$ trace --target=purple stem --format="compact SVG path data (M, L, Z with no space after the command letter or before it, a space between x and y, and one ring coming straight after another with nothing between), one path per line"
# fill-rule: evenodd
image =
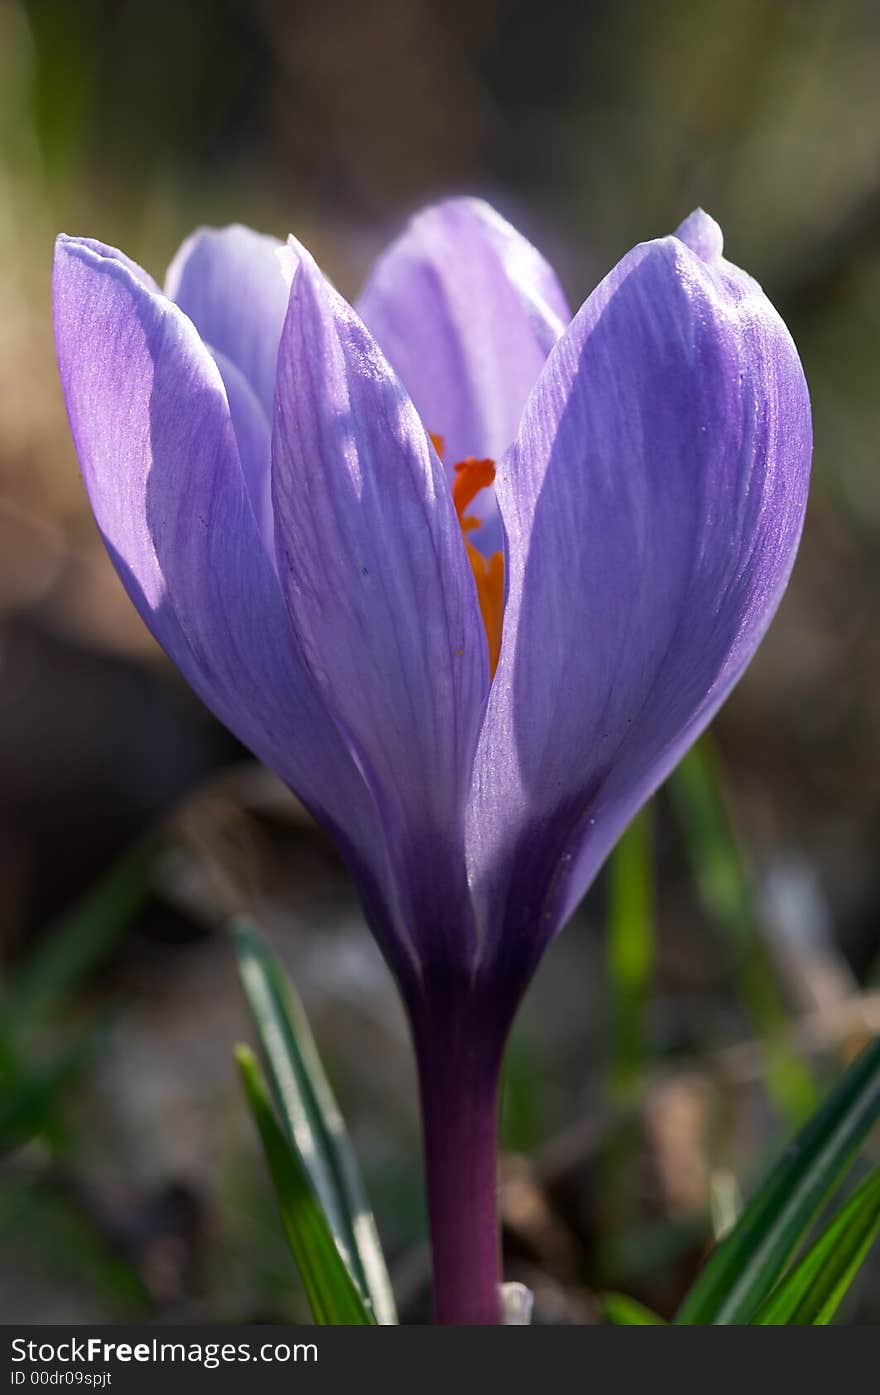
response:
M435 1318L442 1325L492 1325L500 1322L501 1255L497 1173L498 1101L503 1041L482 1022L465 1021L455 1013L442 1014L443 1024L433 1012L430 1026L417 1021L414 1031L419 1072L428 1203L432 1250Z

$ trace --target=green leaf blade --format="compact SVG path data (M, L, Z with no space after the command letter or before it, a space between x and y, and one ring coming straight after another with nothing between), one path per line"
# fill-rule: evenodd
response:
M301 1002L276 956L252 925L241 917L230 928L244 991L265 1062L271 1093L289 1143L297 1149L342 1253L364 1297L371 1303L378 1322L386 1326L397 1321L391 1285L374 1221L342 1116L325 1072Z
M602 1314L611 1325L667 1325L664 1319L643 1304L632 1298L620 1293L605 1293L601 1299Z
M826 1325L830 1322L880 1231L880 1168L876 1168L868 1177L834 1218L815 1243L773 1291L753 1319L753 1325Z
M872 1041L850 1066L822 1106L790 1145L731 1231L712 1254L684 1301L674 1321L680 1325L748 1325L779 1279L816 1216L827 1201L869 1131L880 1116L880 1036Z
M339 1250L334 1234L314 1192L309 1174L295 1146L290 1144L276 1118L256 1058L249 1048L241 1046L236 1049L236 1059L244 1091L259 1134L274 1187L285 1232L302 1280L315 1321L321 1325L373 1325L374 1319Z

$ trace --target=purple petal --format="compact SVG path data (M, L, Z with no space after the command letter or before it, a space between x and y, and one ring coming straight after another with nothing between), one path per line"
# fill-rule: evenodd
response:
M723 233L719 224L702 209L698 207L676 229L675 236L684 243L704 262L708 264L719 263L723 258Z
M248 381L236 366L215 349L211 354L220 371L226 393L243 476L260 537L273 563L275 556L274 527L271 493L271 431L270 420Z
M487 646L472 576L443 468L409 399L362 321L302 252L280 348L273 444L273 490L279 575L302 650L327 703L355 750L378 803L408 903L404 912L415 936L431 933L437 951L446 934L464 944L468 925L458 922L466 895L463 884L463 805L488 683Z
M477 762L476 794L470 817L470 856L487 942L506 927L505 955L535 955L576 903L625 825L714 714L752 656L782 596L796 553L807 495L811 442L809 400L797 353L785 326L755 282L722 258L716 224L700 213L687 220L682 235L641 245L630 252L591 296L554 352L527 408L518 440L497 474L496 490L509 541L509 586L502 651Z
M98 257L110 259L125 267L140 284L152 292L159 293L159 287L151 275L138 264L121 251L96 239L82 237L72 238L62 235L57 239L56 248L60 244L75 245L93 251Z
M277 352L289 295L289 270L283 262L287 255L283 243L238 224L221 229L199 229L185 240L172 261L166 277L166 292L193 321L203 341L233 363L249 382L271 420Z
M551 349L571 317L553 270L532 245L483 201L465 198L450 200L419 213L377 263L357 308L407 389L427 429L444 437L444 457L449 467L468 456L498 460L516 436L524 405ZM492 544L477 535L473 540L491 548Z
M260 539L235 441L259 440L262 411L252 394L238 393L235 432L221 374L186 315L134 275L123 258L62 236L57 243L54 279L54 311L57 354L71 429L96 520L121 577L142 618L203 700L240 740L283 777L336 834L357 869L368 904L385 867L375 809L359 772L325 711L299 655L272 563Z

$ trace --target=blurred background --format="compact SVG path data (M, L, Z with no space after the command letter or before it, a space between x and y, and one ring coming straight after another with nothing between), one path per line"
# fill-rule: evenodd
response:
M348 295L355 295L373 256L418 204L454 190L486 195L555 261L574 305L635 241L669 232L698 203L724 225L728 255L758 277L789 323L804 360L815 411L815 476L804 542L788 596L761 652L705 743L658 799L545 960L516 1029L505 1086L503 1192L508 1273L535 1288L541 1322L596 1322L596 1291L619 1287L667 1313L778 1147L880 1019L880 712L880 446L880 10L872 0L681 0L664 6L640 0L191 0L0 0L0 975L0 1310L4 1321L292 1320L306 1311L232 1067L231 1045L249 1033L223 923L243 905L260 921L299 985L364 1169L405 1320L428 1314L428 1272L413 1071L396 994L329 842L200 706L153 644L115 578L91 521L69 438L52 355L49 284L54 233L85 233L122 247L158 277L192 226L240 220L281 236L294 229ZM847 1302L848 1321L880 1321L880 1273L874 1263Z

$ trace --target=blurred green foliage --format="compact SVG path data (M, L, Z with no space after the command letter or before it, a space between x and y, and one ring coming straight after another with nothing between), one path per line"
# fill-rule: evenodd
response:
M721 786L719 761L709 737L705 737L689 751L669 780L670 798L681 823L694 882L709 917L724 937L739 995L765 1055L768 1087L781 1115L791 1125L798 1125L815 1107L816 1095L809 1068L792 1045L792 1022L777 981L779 974L762 933L755 897L725 803Z

